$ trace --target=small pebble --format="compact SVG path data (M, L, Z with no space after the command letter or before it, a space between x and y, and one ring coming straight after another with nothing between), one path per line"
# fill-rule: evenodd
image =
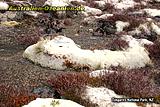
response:
M79 36L79 34L75 34L75 36Z
M90 31L92 34L93 30L94 29L89 29L89 33Z

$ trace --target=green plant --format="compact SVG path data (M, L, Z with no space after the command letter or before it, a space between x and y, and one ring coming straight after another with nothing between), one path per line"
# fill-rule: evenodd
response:
M60 102L58 101L53 100L51 103L52 106L54 107L60 104Z

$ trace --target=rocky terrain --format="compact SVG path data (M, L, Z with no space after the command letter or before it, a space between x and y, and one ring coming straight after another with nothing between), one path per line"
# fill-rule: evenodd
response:
M0 9L4 9L8 6L42 6L46 5L53 6L69 6L67 7L82 6L85 11L62 11L64 12L56 11L11 11L1 10L0 17L0 93L0 103L1 107L35 107L34 103L27 106L28 103L38 98L50 98L71 100L79 104L79 106L92 107L160 107L160 30L160 0L78 0L35 0L27 1L5 0L0 3ZM123 51L127 51L130 47L134 47L136 43L141 44L144 50L147 53L147 57L150 63L145 63L143 66L130 69L121 66L124 58L120 59L120 65L117 60L113 61L110 67L91 68L80 66L75 68L69 64L65 69L59 70L48 67L44 67L40 63L36 64L28 59L23 57L24 51L30 46L36 43L43 38L51 40L60 35L69 38L75 42L82 50L85 49L92 51L105 49L116 52ZM111 101L112 97L119 98L154 98L154 101L150 103L147 101L142 101L130 103L129 102L115 103ZM128 61L134 62L138 57L138 51L136 50L133 55ZM135 42L129 42L132 40L122 39L129 36L135 38ZM116 57L111 56L109 61L105 57L103 58L109 62ZM72 107L79 107L74 102ZM46 107L50 107L50 103L48 106L46 103ZM41 107L43 104L35 106ZM53 103L49 99L48 102ZM144 41L149 41L150 44ZM140 65L140 63L134 65ZM65 102L62 105L57 107L61 107ZM142 58L144 57L142 53Z

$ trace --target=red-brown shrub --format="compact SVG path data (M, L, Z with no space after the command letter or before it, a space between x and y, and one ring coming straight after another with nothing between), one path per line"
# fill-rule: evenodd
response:
M149 53L150 57L157 59L156 60L160 58L160 42L159 41L155 41L153 45L149 45L145 46L147 49Z
M24 33L24 35L20 35L20 36L16 38L19 44L28 46L33 44L37 43L37 42L40 38L40 36L32 34L25 35Z
M128 43L126 41L119 38L118 38L114 40L110 43L106 45L107 49L114 50L112 51L119 50L123 50L129 47Z
M77 90L75 89L80 89L87 85L89 80L89 75L86 73L64 73L66 74L62 74L58 75L54 78L48 81L50 85L54 87L54 89L58 91L61 95L64 95L66 91L72 91L70 92L75 91Z
M107 72L106 71L105 75L101 75L100 77L89 77L88 73L68 73L57 75L55 78L51 79L48 81L50 86L52 86L54 90L56 90L63 96L67 99L69 99L79 103L83 105L90 105L86 107L92 107L93 105L84 100L81 99L81 94L84 93L85 87L87 85L94 86L96 87L103 86L107 88L111 89L120 95L124 95L130 97L134 97L138 98L143 97L152 97L156 98L156 103L160 103L159 96L160 98L160 87L155 81L155 76L158 75L154 72L152 67L148 67L146 66L145 68L141 68L137 69L128 70L118 67L116 68L114 67L110 69L116 72L111 73Z
M37 96L30 93L24 89L19 89L11 87L13 86L8 86L2 85L0 87L0 103L1 107L21 107L23 105L27 104L31 101L35 99L36 99Z
M122 69L116 69L117 72L111 73L110 74L106 73L105 75L101 77L103 81L104 85L115 91L117 94L124 95L126 96L139 98L140 97L156 97L160 96L160 86L156 85L154 82L154 78L155 74L152 70L151 68L147 67L146 68L134 69L130 70L126 70L121 68Z
M88 74L83 72L84 73L67 73L58 75L54 78L53 78L48 81L49 85L53 87L54 90L59 91L57 92L61 94L59 95L61 95L65 98L79 103L82 105L86 106L87 107L95 107L95 105L90 103L89 101L84 100L81 98L81 94L84 93L85 88L86 86L89 82L89 76Z

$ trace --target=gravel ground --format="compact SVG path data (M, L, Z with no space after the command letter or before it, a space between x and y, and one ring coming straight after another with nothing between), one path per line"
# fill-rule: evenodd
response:
M54 76L57 73L63 72L65 71L60 71L52 70L47 68L43 68L38 65L36 65L29 61L23 58L22 55L24 51L27 46L18 44L16 39L14 38L21 34L25 34L25 33L29 34L30 30L26 29L28 27L24 28L19 28L13 27L9 28L5 27L1 27L0 30L0 74L1 76L0 81L0 85L2 84L6 84L16 86L30 87L32 85L40 85L42 81L43 82L49 78ZM89 30L93 26L88 26L80 27L81 23L81 17L78 17L72 20L72 26L66 26L66 28L63 32L66 36L71 38L84 49L95 49L95 48L99 49L103 49L106 47L107 41L108 41L112 38L104 37L93 37ZM78 31L79 33L80 34L76 35Z

